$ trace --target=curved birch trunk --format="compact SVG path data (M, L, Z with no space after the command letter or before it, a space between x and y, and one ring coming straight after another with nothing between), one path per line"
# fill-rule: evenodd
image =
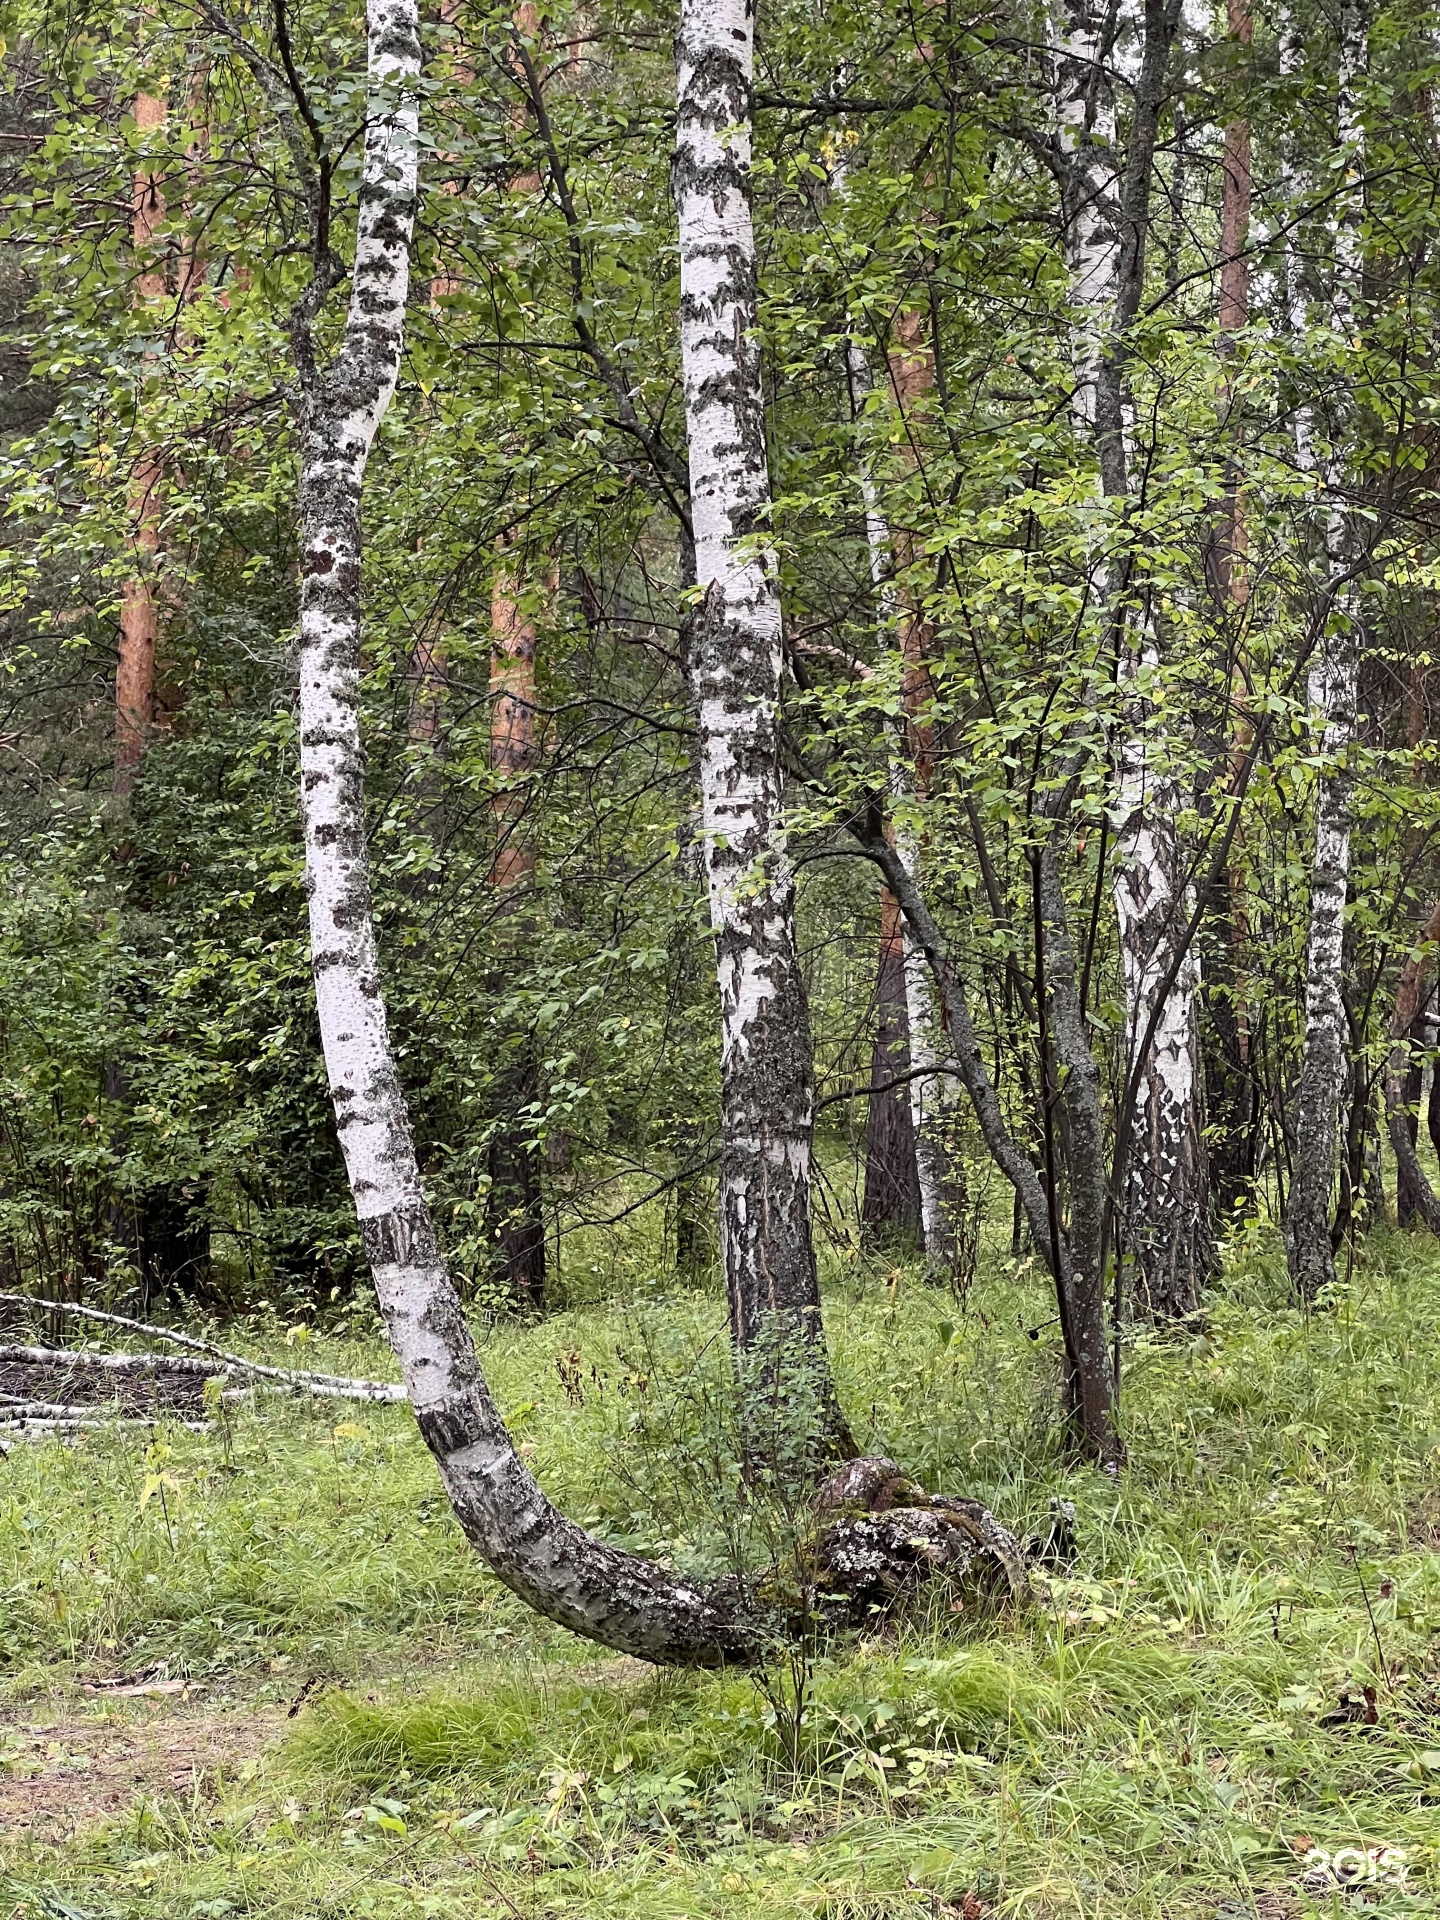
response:
M754 17L747 0L682 0L676 47L678 112L673 174L680 240L680 326L697 590L700 596L690 633L690 669L699 727L703 845L717 964L722 1026L720 1237L735 1348L755 1416L771 1424L784 1417L788 1394L774 1390L781 1356L808 1374L820 1444L828 1451L851 1451L826 1359L811 1229L813 1066L808 1007L795 939L793 875L785 845L779 730L782 653L781 607L771 559L762 548L769 498L756 319L756 270L750 199L750 131Z
M452 1506L467 1536L511 1590L545 1616L587 1637L653 1661L706 1665L754 1655L754 1633L685 1580L594 1540L551 1506L516 1451L488 1388L427 1207L387 1028L371 904L359 729L361 498L366 461L398 376L417 186L419 38L415 0L370 0L368 15L370 98L351 301L339 354L323 374L310 365L307 340L299 351L305 389L302 443L301 734L302 797L312 961L323 1046L340 1140L377 1296L421 1432L436 1459Z
M836 1625L862 1625L930 1580L973 1578L1022 1602L1029 1594L1022 1554L1013 1538L974 1502L927 1495L887 1460L852 1461L820 1491L817 1525L789 1566L762 1573L763 1602L745 1576L728 1576L707 1589L592 1537L552 1507L514 1447L486 1381L427 1206L388 1032L370 893L359 719L361 511L365 465L398 376L417 186L419 42L416 0L369 0L369 103L350 306L338 355L323 373L314 364L308 302L296 310L294 338L303 394L301 485L301 789L313 972L325 1060L349 1182L380 1305L421 1434L434 1454L456 1519L500 1579L534 1610L587 1638L655 1663L701 1666L754 1662L773 1649L777 1634L812 1631L818 1614Z
M1339 1139L1349 1067L1342 976L1354 776L1349 757L1355 741L1358 694L1358 603L1350 576L1354 542L1350 516L1338 496L1344 462L1333 454L1322 474L1309 406L1297 411L1295 433L1298 464L1326 484L1332 501L1324 520L1326 587L1323 628L1309 678L1309 699L1322 762L1316 785L1316 819L1306 966L1303 1054L1296 1106L1293 1172L1283 1223L1291 1283L1300 1297L1309 1300L1334 1279L1333 1199ZM1364 59L1365 41L1359 10L1348 4L1342 12L1337 115L1339 140L1353 192L1364 163L1363 134L1353 90ZM1335 228L1334 330L1347 341L1354 335L1360 268L1359 207L1349 206ZM1287 259L1287 293L1292 331L1303 339L1310 321L1298 248L1292 237ZM1282 36L1281 71L1298 72L1306 55L1293 18ZM1286 158L1286 199L1298 199L1302 182L1292 159ZM1341 407L1332 441L1340 441L1349 408Z

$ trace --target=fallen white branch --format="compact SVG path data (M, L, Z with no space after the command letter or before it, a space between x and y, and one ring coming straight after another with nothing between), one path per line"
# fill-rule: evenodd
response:
M0 1425L6 1426L38 1420L62 1419L69 1420L95 1418L105 1412L105 1408L24 1398L0 1392Z
M219 1363L177 1355L117 1354L81 1349L60 1349L0 1343L0 1363L42 1366L69 1371L97 1371L119 1374L164 1373L202 1379L226 1376L228 1369Z
M0 1409L0 1434L7 1434L13 1437L40 1436L79 1431L108 1431L116 1427L153 1427L160 1416L144 1416L132 1414L116 1414L96 1418L96 1409L87 1409L85 1415L49 1415L44 1417L12 1419L8 1417L12 1409ZM199 1421L177 1421L166 1418L165 1424L188 1432L206 1433L211 1430L207 1422Z
M209 1341L107 1311L74 1303L48 1301L11 1293L0 1293L0 1306L10 1305L82 1318L162 1341L223 1362L225 1368L313 1395L386 1404L401 1403L408 1398L403 1385L266 1365L229 1352ZM169 1365L171 1370L183 1371L175 1356L115 1356L119 1358L152 1359ZM0 1359L8 1351L0 1348Z

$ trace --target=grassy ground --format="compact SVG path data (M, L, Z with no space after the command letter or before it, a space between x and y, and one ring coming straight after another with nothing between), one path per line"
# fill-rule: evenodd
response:
M1045 1294L1032 1271L992 1258L964 1312L908 1274L837 1262L827 1300L842 1389L860 1433L935 1485L980 1496L1022 1532L1062 1493L1079 1509L1079 1561L1027 1621L951 1616L837 1651L815 1667L797 1737L791 1697L746 1678L661 1675L572 1641L525 1614L462 1546L405 1410L262 1403L213 1435L128 1433L15 1449L0 1467L0 1914L32 1916L624 1916L1076 1916L1083 1920L1440 1912L1440 1259L1418 1241L1379 1241L1332 1309L1307 1321L1287 1306L1277 1258L1262 1241L1238 1257L1203 1332L1128 1348L1124 1392L1130 1467L1117 1481L1065 1463L1050 1432L1055 1362ZM727 1481L713 1429L725 1362L716 1301L692 1297L582 1312L490 1335L486 1354L500 1397L547 1488L592 1528L705 1569L725 1560ZM1406 1856L1363 1868L1360 1892L1303 1889L1306 1852L1388 1846ZM312 1364L378 1370L385 1358L362 1337L308 1342ZM285 1354L277 1329L254 1344Z

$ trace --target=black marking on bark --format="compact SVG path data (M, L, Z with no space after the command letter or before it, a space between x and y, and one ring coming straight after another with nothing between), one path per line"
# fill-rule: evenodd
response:
M421 1200L385 1214L360 1221L361 1238L366 1257L372 1266L418 1266L435 1264L439 1258L438 1246L428 1210Z
M420 1434L437 1460L444 1461L452 1458L470 1446L490 1438L480 1418L474 1399L467 1395L461 1395L432 1405L415 1408L415 1418Z

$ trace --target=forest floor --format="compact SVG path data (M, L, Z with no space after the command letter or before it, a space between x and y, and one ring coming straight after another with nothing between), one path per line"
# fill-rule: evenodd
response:
M1284 1920L1347 1911L1382 1916L1440 1912L1440 1257L1419 1241L1379 1237L1333 1303L1307 1319L1289 1306L1274 1244L1258 1236L1234 1260L1202 1328L1127 1343L1124 1390L1130 1465L1116 1480L1067 1462L1055 1443L1053 1327L1034 1267L989 1255L964 1307L909 1272L834 1255L826 1302L842 1391L863 1442L894 1454L932 1486L984 1497L1019 1532L1035 1529L1057 1493L1076 1503L1079 1557L1028 1619L949 1614L831 1651L797 1676L677 1676L600 1654L527 1615L462 1544L406 1409L261 1399L209 1434L133 1428L14 1448L0 1464L0 1914L16 1920L469 1916L866 1920L1017 1915L1104 1920ZM714 1297L661 1295L491 1330L485 1348L499 1396L543 1483L572 1514L615 1539L712 1569L728 1556L721 1309ZM387 1371L364 1310L350 1338L250 1328L253 1352L349 1371Z

